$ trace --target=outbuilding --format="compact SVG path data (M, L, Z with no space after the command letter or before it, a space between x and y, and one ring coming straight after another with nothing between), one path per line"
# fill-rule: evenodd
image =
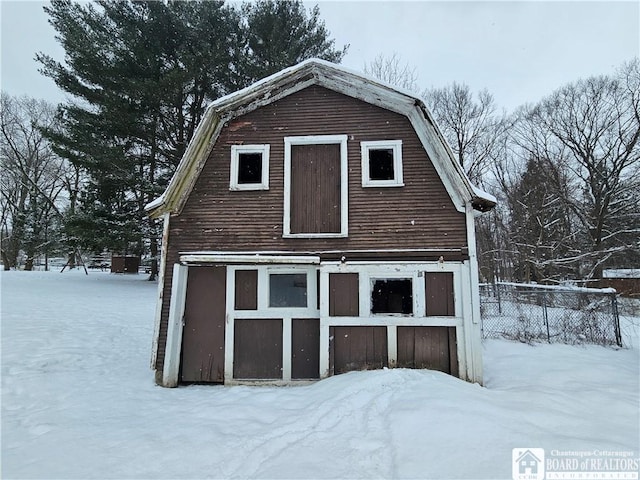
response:
M495 199L471 185L424 104L417 96L326 61L313 59L284 70L210 104L164 194L146 207L151 216L164 219L158 303L152 363L158 384L171 387L186 383L257 383L290 384L355 370L399 367L436 369L473 382L482 383L481 335L474 216L495 206Z

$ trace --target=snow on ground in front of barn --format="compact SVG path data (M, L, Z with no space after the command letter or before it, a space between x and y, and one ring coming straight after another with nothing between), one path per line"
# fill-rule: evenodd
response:
M149 365L157 285L140 277L91 272L9 272L0 274L2 325L2 478L135 478L340 478L511 478L511 449L519 446L567 450L639 450L639 392L638 317L625 318L624 330L634 348L618 350L596 346L528 345L498 340L487 341L484 346L485 388L437 372L400 369L350 373L300 387L247 387L195 386L167 389L155 386Z

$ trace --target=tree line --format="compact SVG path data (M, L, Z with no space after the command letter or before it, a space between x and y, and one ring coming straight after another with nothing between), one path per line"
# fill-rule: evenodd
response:
M498 206L489 214L483 216L477 221L480 273L483 281L508 280L530 282L555 283L570 279L601 279L603 267L637 267L640 263L640 62L637 57L619 67L614 75L601 75L579 80L560 87L538 102L522 106L510 114L499 110L492 95L486 89L474 94L467 85L455 83L444 88L425 89L421 93L458 160L474 183L498 197ZM415 92L420 91L415 71L395 54L389 57L380 56L365 65L365 71L379 78Z
M159 224L145 215L144 206L163 192L209 102L312 56L339 63L349 46L337 48L320 17L318 6L307 11L301 1L262 0L233 6L221 1L101 1L80 4L69 0L53 0L45 9L65 51L64 62L40 52L36 55L42 74L53 79L70 100L58 106L57 111L40 101L37 112L29 105L32 100L3 96L3 101L24 116L20 122L3 115L2 166L16 172L3 178L2 251L4 268L15 267L20 249L27 255L26 269L31 267L34 256L52 249L50 224L57 226L56 235L71 252L80 249L100 252L104 249L123 254L149 254L153 260L151 279L157 274ZM69 171L77 176L65 183L64 175L50 174L57 179L55 192L45 191L45 176L25 171L12 144L17 136L8 124L28 130L47 152L36 157L37 168ZM43 218L34 217L31 210L58 205L61 197L67 200L64 212L56 207L43 213ZM26 152L32 147L24 143L22 150ZM25 183L24 174L33 181Z
M239 5L205 1L188 2L104 1L86 4L55 0L45 8L65 50L64 62L38 53L42 73L54 80L70 99L56 109L45 102L2 95L1 161L3 166L0 230L4 268L16 266L19 251L25 252L27 269L35 257L61 248L149 255L158 258L159 225L145 215L144 206L163 192L209 102L312 56L339 63L349 47L336 47L316 8L307 11L300 1L265 0ZM524 105L511 114L501 111L489 91L472 92L467 85L457 84L420 91L417 75L398 55L379 56L363 67L366 73L423 96L456 157L474 183L498 197L498 207L477 220L477 233L481 279L547 282L600 277L605 266L637 266L640 262L640 66L637 58L620 67L615 74L595 76L562 86L537 103Z

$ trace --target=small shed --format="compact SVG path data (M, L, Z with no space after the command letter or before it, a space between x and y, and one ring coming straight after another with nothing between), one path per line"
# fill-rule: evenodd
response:
M130 255L112 255L111 260L111 273L127 273L136 274L139 272L140 260L140 256Z
M164 220L158 303L152 364L158 384L170 387L190 383L252 383L291 384L356 370L394 367L435 369L472 382L482 382L482 352L474 217L494 207L496 199L471 185L420 97L331 63L312 58L213 102L208 108L164 194L146 207L150 215Z
M634 298L640 298L640 268L628 268L624 269L605 269L603 272L603 278L598 281L598 286L601 288L613 288L621 295Z

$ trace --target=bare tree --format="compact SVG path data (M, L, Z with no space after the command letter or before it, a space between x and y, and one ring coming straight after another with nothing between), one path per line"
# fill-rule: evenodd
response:
M507 120L505 114L498 112L493 96L486 90L480 91L475 97L468 86L463 84L454 83L448 87L425 90L424 98L449 144L470 179L477 184L481 184L491 165L500 153L500 149L503 145L501 140L507 128Z
M0 119L0 166L2 170L0 196L1 216L0 233L2 240L2 257L5 270L16 266L20 250L26 254L25 269L30 270L33 266L34 257L38 254L48 252L53 241L52 234L62 215L61 206L61 193L65 190L66 164L51 149L49 142L43 137L41 128L51 128L55 121L55 108L46 102L25 97L16 98L2 93L0 97L1 104Z
M580 231L576 236L584 242L576 246L580 253L567 257L546 260L557 264L571 264L583 267L583 275L589 278L600 278L604 262L622 251L639 251L637 218L640 207L637 202L640 172L640 70L637 58L623 67L618 75L593 77L570 84L556 91L536 105L524 107L519 113L519 121L514 131L516 140L526 156L549 159L557 168L568 172L571 187L561 192L565 207L576 220L576 224Z
M365 74L375 77L387 83L401 88L410 92L419 93L418 78L415 67L411 67L408 63L404 63L398 54L395 51L391 56L387 56L380 54L372 61L364 64L364 70Z

